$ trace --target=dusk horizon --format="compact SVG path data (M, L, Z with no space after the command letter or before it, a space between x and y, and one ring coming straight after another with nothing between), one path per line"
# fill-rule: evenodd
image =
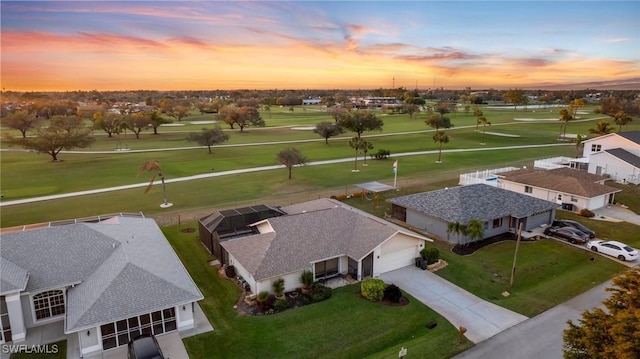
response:
M631 1L549 2L544 1L394 2L347 2L263 1L238 3L225 1L175 2L120 1L116 2L1 1L2 27L2 88L6 91L126 91L137 90L182 91L186 90L361 89L394 88L498 89L547 87L591 83L640 82L640 29L637 24L640 2Z

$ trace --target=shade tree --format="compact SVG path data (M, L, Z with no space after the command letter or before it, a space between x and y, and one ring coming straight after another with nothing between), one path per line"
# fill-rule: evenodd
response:
M303 165L308 161L306 157L298 150L292 147L290 147L281 151L277 154L276 159L280 164L285 166L288 171L288 179L292 179L292 170L294 166Z
M33 114L25 110L20 110L22 111L17 111L10 114L3 120L3 125L10 128L18 130L22 135L23 138L26 138L27 131L31 130L36 128L41 121L41 120Z
M213 128L202 128L200 133L190 133L187 138L188 141L193 141L203 146L208 146L208 153L211 154L212 153L211 146L225 142L230 138L218 125Z
M354 111L344 111L339 117L337 122L340 127L344 128L356 133L359 140L363 132L368 131L381 131L384 124L385 123L373 113L366 110L358 110Z
M343 129L337 123L328 121L324 121L317 124L313 131L313 132L318 134L325 139L325 143L328 144L328 139L331 137L337 136L342 133L343 133Z

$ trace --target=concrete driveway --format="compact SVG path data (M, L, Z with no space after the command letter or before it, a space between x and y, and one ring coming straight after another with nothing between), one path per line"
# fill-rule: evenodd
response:
M413 266L409 266L380 275L380 279L389 284L393 283L444 317L457 328L461 326L467 328L466 337L474 343L479 343L529 318L483 300L476 296L428 271L422 270Z

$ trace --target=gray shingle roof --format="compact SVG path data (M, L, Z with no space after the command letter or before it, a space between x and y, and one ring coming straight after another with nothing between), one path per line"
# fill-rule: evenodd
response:
M267 219L274 232L239 238L221 243L223 247L241 263L258 281L310 268L313 262L344 255L359 260L397 233L401 232L417 238L431 240L405 230L389 222L367 215L356 209L328 200L296 205L296 210L329 206L330 208Z
M118 217L107 222L97 223L82 223L4 234L1 239L3 263L7 257L30 272L27 290L33 292L72 285L67 292L67 309L65 321L66 332L73 332L121 319L202 299L202 295L153 219Z
M633 154L625 150L620 148L616 148L616 149L605 150L604 152L606 152L620 159L621 160L626 162L637 168L640 168L640 157Z
M537 187L589 198L605 194L614 193L622 190L597 183L595 181L602 181L607 179L607 177L591 174L585 171L568 168L559 168L550 170L538 170L522 169L514 171L500 173L499 176L504 178L504 180Z
M618 135L627 139L638 144L640 144L640 131L629 131L625 132L621 132L617 133Z
M0 263L0 294L3 295L10 292L21 291L25 289L28 281L28 271L5 258L0 258L1 262Z
M556 203L535 198L531 196L506 190L483 184L475 184L471 185L455 187L393 198L386 200L391 203L436 217L448 222L454 222L467 223L471 220L475 219L486 221L507 216L512 216L518 218L523 218L533 214L540 213L559 207Z

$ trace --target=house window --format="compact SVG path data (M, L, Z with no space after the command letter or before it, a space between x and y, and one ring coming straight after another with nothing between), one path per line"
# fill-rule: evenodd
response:
M103 350L109 349L124 345L134 338L141 335L156 335L176 330L177 326L175 308L171 307L163 310L137 316L111 323L105 324L100 327L102 339Z
M599 144L592 144L591 148L591 152L600 152L601 150L601 145Z
M578 199L576 197L572 196L571 197L571 202L578 202Z
M61 290L53 290L51 291L43 292L33 296L33 303L36 321L60 315L65 313L65 307L64 292Z
M498 218L493 220L493 227L491 228L498 228L502 226L502 218Z
M532 193L533 188L530 186L525 186L525 193Z
M11 329L10 324L8 313L8 309L6 303L5 297L0 295L0 342L6 343L12 341Z
M338 264L338 258L335 258L324 261L315 263L315 279L320 279L337 275L339 273Z
M558 201L562 201L562 194L558 194L558 196L557 197Z

